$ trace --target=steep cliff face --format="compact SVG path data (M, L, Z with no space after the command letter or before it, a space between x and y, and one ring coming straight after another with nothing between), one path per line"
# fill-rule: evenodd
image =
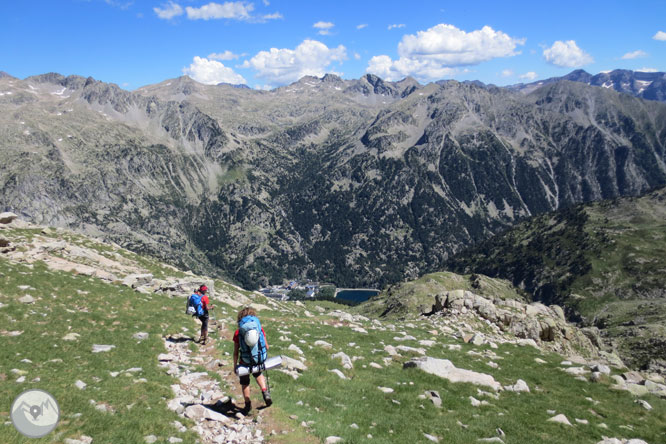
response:
M3 137L0 198L4 207L39 222L75 226L110 235L135 248L145 248L198 269L220 268L248 287L299 275L337 282L340 286L363 285L379 286L439 268L449 255L510 225L519 218L591 200L636 194L666 182L666 105L568 81L549 84L527 95L505 89L452 81L423 86L410 79L389 83L369 74L358 80L307 77L294 84L268 92L234 88L228 85L204 86L184 77L128 92L92 79L47 75L23 80L0 78Z

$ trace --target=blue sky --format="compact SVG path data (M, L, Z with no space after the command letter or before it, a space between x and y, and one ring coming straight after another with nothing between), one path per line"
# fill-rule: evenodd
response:
M88 76L132 89L186 74L203 83L244 83L253 88L270 88L290 83L305 75L318 75L333 71L345 78L357 78L369 72L388 80L399 80L410 74L423 83L440 79L475 80L501 85L532 81L565 74L580 67L593 74L615 68L666 71L666 1L568 1L545 2L525 1L340 1L332 2L271 0L235 1L164 0L74 0L22 1L0 0L0 69L20 78L50 72Z

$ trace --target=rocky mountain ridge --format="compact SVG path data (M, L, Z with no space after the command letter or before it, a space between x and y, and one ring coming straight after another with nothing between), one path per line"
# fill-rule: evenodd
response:
M422 86L413 79L387 83L372 74L353 81L329 75L321 79L310 77L269 92L199 84L184 76L131 92L88 78L50 74L23 79L0 78L0 107L3 125L0 176L2 206L36 222L74 227L194 269L210 272L221 270L249 288L298 276L336 282L340 286L379 286L438 269L452 253L491 236L522 217L572 205L579 202L639 193L666 182L664 105L573 82L557 81L526 95L499 88L449 82Z
M594 75L588 73L581 68L561 77L555 77L532 83L513 85L508 88L528 93L544 85L564 80L579 82L589 85L610 89L645 99L663 102L666 101L666 73L662 72L633 71L620 69L604 72Z

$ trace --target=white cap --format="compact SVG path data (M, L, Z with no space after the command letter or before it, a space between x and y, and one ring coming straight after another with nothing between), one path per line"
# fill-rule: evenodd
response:
M259 337L258 332L255 330L250 330L245 334L244 339L245 344L249 347L253 347L258 343Z

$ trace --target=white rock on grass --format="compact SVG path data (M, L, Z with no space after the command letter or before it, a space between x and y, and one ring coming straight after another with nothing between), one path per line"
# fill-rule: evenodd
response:
M430 441L438 443L440 442L440 438L437 437L429 434L423 433L424 437Z
M427 373L433 374L453 382L457 382L470 383L489 387L496 391L502 390L501 385L490 375L476 372L464 369L456 368L450 360L440 359L429 357L419 357L406 362L402 368L409 368L416 367Z
M35 298L30 295L26 295L18 299L19 302L26 304L31 304L35 302Z
M84 435L76 439L73 439L67 438L64 440L64 444L90 444L93 442L93 438L85 435Z
M346 369L353 369L353 364L351 359L348 355L343 352L341 352L331 355L331 359L340 359L342 367Z
M339 378L344 380L347 379L346 377L340 370L336 369L331 369L333 370L327 370L330 372L336 374Z
M80 380L78 380L75 382L75 386L79 389L82 390L86 388L87 386L88 385L84 382Z
M104 345L94 344L92 347L92 352L95 353L103 352L107 352L111 350L117 346L113 345Z
M372 361L369 365L369 366L374 368L377 369L381 369L383 368L380 364L373 362Z
M138 332L133 335L133 338L140 341L147 339L149 337L149 333L145 332Z
M69 333L63 337L62 340L67 341L76 341L81 336L77 333Z
M504 442L501 438L497 437L492 437L490 438L483 438L477 439L478 442L482 442L491 443L495 442L496 443L501 443L503 444Z
M325 349L332 349L332 344L322 340L318 340L314 342L315 347L316 346L321 347Z
M157 441L157 437L154 435L147 435L149 436L144 436L144 442L146 442L148 444L152 444L156 442Z
M548 422L554 422L570 426L573 426L564 414L559 414L555 416L549 419L548 418Z
M638 399L640 400L633 401L638 404L645 409L649 411L652 410L652 407L647 401Z
M579 376L586 374L589 372L586 368L582 367L570 367L565 369L565 372L572 375Z
M545 364L548 362L540 358L535 358L535 362L539 363L540 364Z
M377 388L384 393L388 393L387 394L395 392L393 388L378 386Z
M343 438L335 436L328 436L325 441L325 444L335 444L343 441Z
M288 350L293 351L301 355L303 355L304 354L302 350L299 347L292 343L292 344L289 345Z
M504 386L504 389L508 391L519 392L530 392L530 390L526 382L521 379L519 379L516 383L516 384L509 386Z

